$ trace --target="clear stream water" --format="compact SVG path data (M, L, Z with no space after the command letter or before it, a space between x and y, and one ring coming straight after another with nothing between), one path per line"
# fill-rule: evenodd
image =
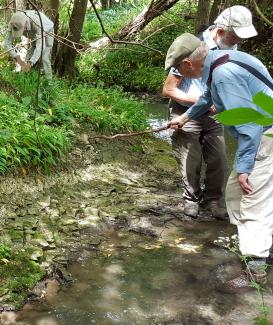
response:
M255 292L244 295L232 295L221 292L221 285L228 275L240 269L240 261L235 255L226 250L216 247L210 243L220 235L225 236L235 233L235 229L226 222L177 222L166 224L166 231L159 239L155 239L123 231L109 233L102 249L90 259L70 266L69 269L75 281L70 285L62 288L60 292L43 303L22 311L19 318L27 324L52 325L87 325L91 324L108 325L118 325L209 324L252 324L254 318L258 313L259 298ZM150 122L153 127L159 127L167 121L166 106L151 105L149 108L151 112ZM270 305L273 301L270 286L265 293L265 302ZM167 134L159 135L166 138Z

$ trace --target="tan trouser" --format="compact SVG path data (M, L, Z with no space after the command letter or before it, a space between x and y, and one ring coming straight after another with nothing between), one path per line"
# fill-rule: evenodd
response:
M243 255L247 255L259 257L268 257L270 249L272 245L273 225L273 139L263 135L262 140L256 158L253 170L249 176L249 181L254 191L249 195L243 194L237 180L237 173L233 169L228 181L226 191L226 204L231 224L237 225L239 238L240 250ZM265 132L268 133L273 133L273 128Z
M52 79L52 75L51 58L52 50L54 39L51 35L47 34L45 38L44 46L42 54L42 62L45 75L48 79ZM35 48L35 43L32 43L32 45L29 49L27 54L27 58L30 59L32 56L34 52ZM53 28L49 33L53 33L54 32Z
M184 190L183 197L185 201L199 201L203 198L205 201L214 200L220 200L223 194L224 185L226 180L227 168L227 162L225 150L225 143L222 125L209 115L205 115L195 120L191 120L180 129L173 132L171 136L174 155L178 163L182 179ZM204 187L205 188L201 189L201 172L202 160L205 164ZM174 109L171 114L171 118L178 116L177 111ZM180 106L180 114L183 113L183 108Z

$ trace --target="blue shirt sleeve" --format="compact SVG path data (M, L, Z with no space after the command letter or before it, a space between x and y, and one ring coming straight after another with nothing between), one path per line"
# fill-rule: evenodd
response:
M236 169L237 173L251 173L254 166L256 156L263 132L263 127L259 125L250 123L246 124L233 126L233 134L238 140L238 146L236 154ZM215 99L215 104L218 111L229 110L235 108L244 107L248 107L252 108L256 110L257 108L252 101L252 96L246 84L236 84L229 82L220 82L215 85L213 90L216 94Z
M206 89L203 95L201 96L200 97L198 101L187 110L187 114L190 119L196 119L201 116L207 113L212 105L211 93L210 92L209 88L206 88Z

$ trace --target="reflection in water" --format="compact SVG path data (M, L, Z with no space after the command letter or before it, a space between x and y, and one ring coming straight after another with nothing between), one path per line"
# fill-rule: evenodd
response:
M81 265L73 265L70 269L75 281L71 287L64 288L55 298L51 298L50 303L35 306L34 310L29 310L26 314L22 313L21 320L30 325L45 324L71 325L78 324L85 325L89 324L110 325L114 324L123 325L174 324L171 320L176 320L180 324L212 324L212 319L220 321L213 324L221 324L222 316L233 320L232 324L251 324L253 307L240 296L236 296L224 294L219 291L219 286L226 277L226 268L238 269L240 264L231 253L209 245L211 238L215 238L215 233L219 233L224 223L196 223L193 225L183 225L175 235L158 240L147 239L145 244L143 237L124 233L122 238L114 234L109 238L109 243L103 247L103 251L96 257ZM199 247L196 251L185 251L182 245ZM47 324L45 318L50 316ZM247 322L242 321L247 317Z
M253 318L258 314L254 306L258 303L256 293L245 296L227 295L218 290L228 274L240 269L240 263L230 252L209 245L219 234L225 235L233 233L234 229L224 223L215 222L209 223L180 223L176 226L166 223L166 229L159 240L145 238L141 236L121 233L108 236L108 243L102 247L102 252L91 260L81 265L75 264L69 270L75 279L73 285L65 288L57 295L49 299L47 303L37 305L31 310L21 312L19 321L26 325L88 325L92 324L107 325L151 325L184 324L188 325L197 324L234 324L247 325L252 323ZM153 105L152 110L158 112L152 114L151 121L153 127L158 127L167 123L166 106ZM227 136L229 154L229 158L234 154L234 141ZM272 302L272 295L265 295L265 299Z
M160 103L152 104L150 103L145 106L149 115L148 122L151 127L151 128L155 128L155 129L166 125L168 121L168 106L169 105ZM154 136L158 138L162 139L168 142L169 143L171 143L169 132L169 130L165 130L158 133L154 133Z

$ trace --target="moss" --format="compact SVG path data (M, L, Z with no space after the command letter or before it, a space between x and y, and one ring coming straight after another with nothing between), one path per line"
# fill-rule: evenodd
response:
M43 278L46 272L40 267L40 265L30 259L30 257L32 250L28 248L26 249L17 249L15 246L13 249L9 248L10 253L9 257L5 259L1 259L0 265L1 283L1 287L0 296L2 296L1 301L2 305L6 304L16 306L14 307L19 308L26 300L28 292L31 289L35 286L37 282Z
M23 241L24 235L23 231L13 229L9 229L8 232L8 234L12 240L12 241L19 242Z

